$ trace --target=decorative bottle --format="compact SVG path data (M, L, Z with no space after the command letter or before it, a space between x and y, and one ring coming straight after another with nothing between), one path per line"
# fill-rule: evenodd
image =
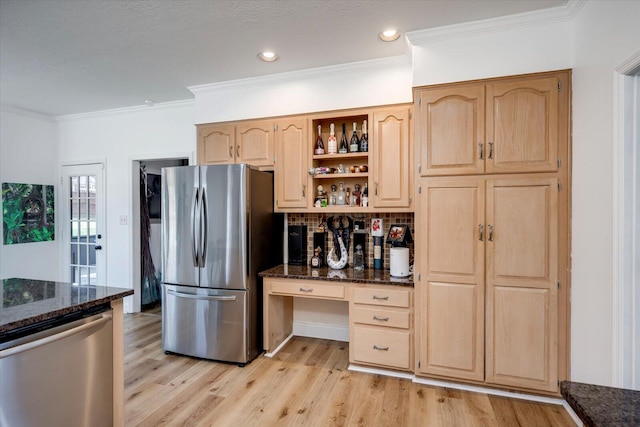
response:
M321 155L325 154L325 149L321 133L321 125L318 125L318 134L317 139L315 145L315 151L314 151L316 155Z
M364 152L368 152L368 140L367 121L365 120L363 121L362 130L362 135L360 143L360 151Z
M344 185L342 181L339 184L338 191L335 193L336 197L336 205L345 205L346 203L346 193L344 189Z
M332 183L331 188L331 192L329 198L329 205L336 205L337 203L336 189L336 185Z
M363 207L368 207L368 184L366 181L364 184L360 201L360 206Z
M334 123L330 123L330 135L328 139L328 154L336 154L337 152L337 140L335 136L335 130Z
M346 134L346 125L344 122L342 125L342 134L339 148L339 152L340 154L344 154L348 153L348 144Z
M357 125L355 121L353 124L353 133L350 142L349 152L357 152L359 151L360 141L357 135Z

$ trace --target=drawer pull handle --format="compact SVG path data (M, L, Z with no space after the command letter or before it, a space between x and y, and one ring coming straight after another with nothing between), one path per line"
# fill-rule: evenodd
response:
M300 287L299 290L301 292L305 292L309 293L313 292L313 288L309 289L307 289Z
M385 301L389 299L389 296L381 297L379 297L375 295L374 294L372 298L375 300L383 300Z
M388 345L387 347L378 347L377 345L373 345L373 349L375 350L386 351L390 350L389 349Z
M389 321L389 317L382 318L378 317L375 315L373 315L373 320L380 321Z

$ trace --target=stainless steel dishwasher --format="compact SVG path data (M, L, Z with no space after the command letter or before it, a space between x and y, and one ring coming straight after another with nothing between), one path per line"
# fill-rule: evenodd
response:
M0 344L0 426L22 427L33 426L113 426L113 326L111 310L81 318L77 315L36 325L31 329L22 331L22 336Z

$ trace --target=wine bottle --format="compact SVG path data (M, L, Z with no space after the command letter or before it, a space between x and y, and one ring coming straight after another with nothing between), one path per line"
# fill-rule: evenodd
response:
M360 151L364 152L368 152L368 140L367 121L365 120L363 121L362 130L362 135L360 143Z
M337 152L337 141L335 135L335 130L334 123L330 123L330 135L328 139L328 154L336 154Z
M340 154L344 154L348 153L348 144L346 134L346 125L344 122L342 125L342 134L339 148L339 152Z
M315 154L317 155L321 155L325 154L325 150L324 145L322 138L321 131L321 125L318 125L318 135L315 146Z
M350 152L357 152L359 151L360 141L357 135L357 129L356 131L357 125L355 121L353 124L353 133L350 142Z

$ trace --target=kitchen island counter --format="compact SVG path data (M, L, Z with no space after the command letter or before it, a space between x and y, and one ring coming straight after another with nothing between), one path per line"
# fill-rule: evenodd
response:
M405 286L414 287L413 277L401 278L391 277L388 270L377 270L370 268L366 268L362 271L356 271L352 268L347 268L339 270L334 270L328 267L312 268L309 266L303 266L283 264L264 271L258 275L264 277L310 280L331 281L385 285Z
M0 305L0 335L5 334L17 329L62 316L89 309L96 306L109 303L133 294L133 290L120 288L96 286L80 286L62 282L16 278L0 280L0 293L2 297L2 305Z

